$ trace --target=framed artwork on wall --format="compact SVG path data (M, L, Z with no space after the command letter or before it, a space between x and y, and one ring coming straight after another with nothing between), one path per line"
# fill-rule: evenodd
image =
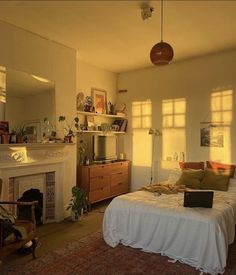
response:
M107 94L105 90L95 89L97 88L92 88L92 95L93 105L95 109L95 112L98 113L102 114L106 114L107 110L106 111L107 101Z
M203 122L201 122L200 125L200 136L201 146L206 147L224 147L224 125L221 123Z

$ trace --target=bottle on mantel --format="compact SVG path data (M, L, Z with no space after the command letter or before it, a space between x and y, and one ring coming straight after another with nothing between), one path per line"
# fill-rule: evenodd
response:
M89 159L87 156L85 156L84 161L84 165L88 166L90 164Z
M178 155L176 151L173 156L173 160L176 161L178 161Z

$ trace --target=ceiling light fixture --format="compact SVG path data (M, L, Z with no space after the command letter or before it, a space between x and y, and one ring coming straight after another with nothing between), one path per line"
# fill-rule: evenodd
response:
M151 17L154 10L155 9L148 4L150 3L143 3L143 5L141 7L141 16L143 20L145 20Z
M150 58L153 64L156 65L166 65L170 63L172 61L174 54L173 47L172 49L171 45L163 41L163 0L161 0L161 41L153 46L150 52Z

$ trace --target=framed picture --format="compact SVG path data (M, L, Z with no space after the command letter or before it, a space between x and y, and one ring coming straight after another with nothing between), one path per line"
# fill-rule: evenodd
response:
M5 134L9 134L9 122L7 121L0 121L0 135Z
M94 116L86 116L87 130L94 130L94 125L95 127L94 120Z
M96 113L105 114L106 114L107 99L106 98L106 92L105 90L95 89L97 88L92 88L92 97L93 103L95 110Z
M206 147L224 147L224 131L223 124L221 123L202 122L201 122L200 125L200 136L201 146Z
M41 121L39 120L34 120L32 121L27 121L24 123L25 127L25 134L27 137L29 143L37 143L41 142Z

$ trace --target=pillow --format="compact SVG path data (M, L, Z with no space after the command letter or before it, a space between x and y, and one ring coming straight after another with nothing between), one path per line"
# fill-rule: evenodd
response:
M229 182L229 186L231 186L236 187L236 178L230 178Z
M232 178L234 177L235 169L235 165L231 164L224 164L211 161L206 161L207 168L212 170L214 171L218 171L222 174L228 175Z
M179 179L182 173L183 172L179 169L173 169L172 171L171 169L167 182L169 184L176 184L176 183Z
M228 188L228 192L236 192L236 179L234 178L230 178Z
M198 169L204 170L204 162L179 162L179 165L181 169L187 169L190 168L188 169L200 170Z
M201 187L201 180L202 180L204 175L204 171L202 170L193 170L187 169L189 170L183 170L180 179L175 183L178 185L184 185L189 188L194 189L200 189Z
M229 175L222 174L217 171L209 170L207 169L206 168L204 177L201 183L201 189L206 190L213 190L226 191L228 190L229 180L230 179Z

